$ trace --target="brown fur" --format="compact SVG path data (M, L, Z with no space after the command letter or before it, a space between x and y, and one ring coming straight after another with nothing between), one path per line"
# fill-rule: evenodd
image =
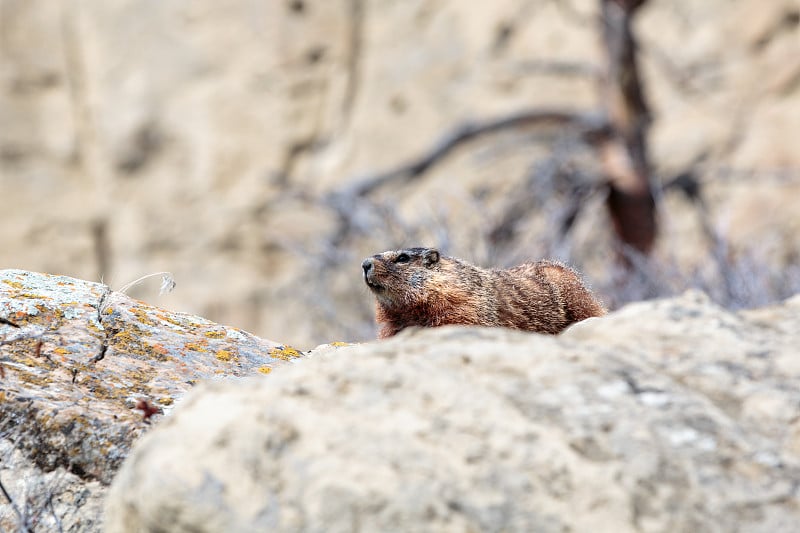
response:
M362 264L365 281L376 297L376 321L379 327L378 338L390 337L409 326L433 327L448 324L459 324L503 327L552 334L557 334L573 323L595 316L603 316L606 311L573 269L559 263L546 261L525 264L505 270L483 269L455 258L440 256L437 250L430 248L411 248L378 254L366 259Z

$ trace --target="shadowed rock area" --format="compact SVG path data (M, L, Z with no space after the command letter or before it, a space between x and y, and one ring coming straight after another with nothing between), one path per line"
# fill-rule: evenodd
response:
M733 313L713 305L702 293L690 292L678 298L631 305L609 316L580 323L557 338L490 329L446 328L408 331L390 340L320 352L272 373L269 379L235 383L216 382L199 385L173 413L140 440L114 480L107 503L107 531L428 531L789 532L800 522L798 486L800 478L800 359L800 298L773 307Z
M23 531L20 514L32 531L57 531L59 522L64 531L96 530L100 523L99 500L134 441L175 404L199 380L264 373L301 355L295 350L195 316L167 311L133 299L104 285L66 277L4 269L0 273L0 403L0 479L16 504L0 506L0 526L4 530Z

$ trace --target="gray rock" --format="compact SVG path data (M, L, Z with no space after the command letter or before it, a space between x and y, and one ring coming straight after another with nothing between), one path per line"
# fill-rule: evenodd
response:
M0 506L0 529L9 530L21 529L19 515L25 515L30 524L56 531L59 519L65 531L93 530L99 526L100 498L134 441L177 402L198 380L265 373L301 355L295 350L192 315L167 311L132 299L101 284L65 277L14 270L0 270L0 389L0 481L16 501L17 512L9 505Z
M632 305L610 316L580 323L557 338L489 329L447 328L409 331L387 341L329 350L273 372L269 379L233 384L219 382L200 385L166 420L137 443L112 485L107 504L108 532L151 531L452 531L775 532L796 530L800 515L797 504L800 475L800 370L796 359L800 339L800 299L772 308L735 314L719 309L698 292L678 298Z

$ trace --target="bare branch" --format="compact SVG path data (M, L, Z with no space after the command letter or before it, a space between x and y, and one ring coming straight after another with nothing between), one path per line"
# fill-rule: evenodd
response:
M383 186L399 181L410 182L420 177L425 172L443 159L459 146L481 135L493 133L509 129L514 129L551 124L575 129L577 134L592 137L607 131L608 123L604 115L596 113L584 113L553 109L532 109L511 114L507 116L479 122L465 122L444 135L425 153L412 161L385 172L367 176L357 180L351 185L338 192L339 195L350 198L367 196Z
M602 184L597 181L584 183L576 182L568 177L558 161L553 161L545 165L552 168L544 169L543 173L550 174L549 179L563 180L570 191L565 195L566 201L557 208L549 208L551 222L547 227L553 227L557 235L562 238L569 233L583 208L591 197L600 191L604 190ZM497 247L505 246L512 243L517 233L517 227L529 214L539 193L535 187L541 178L533 174L528 180L527 187L520 188L509 201L505 211L498 222L492 225L486 235L487 239L492 246Z

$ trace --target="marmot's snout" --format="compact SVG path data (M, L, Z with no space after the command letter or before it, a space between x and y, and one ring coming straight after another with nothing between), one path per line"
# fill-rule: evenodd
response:
M373 257L369 257L362 262L362 267L364 275L364 279L369 288L374 290L380 287L374 278L376 277L375 258Z
M373 258L366 258L362 263L362 268L364 272L365 277L369 276L371 271L373 267Z

